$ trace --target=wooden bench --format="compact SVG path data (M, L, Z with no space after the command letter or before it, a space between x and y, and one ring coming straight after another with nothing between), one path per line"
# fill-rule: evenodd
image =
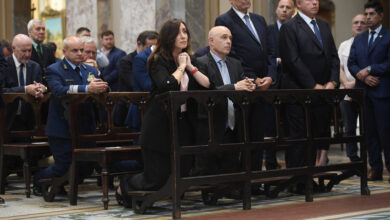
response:
M160 190L153 192L146 192L134 191L129 193L133 198L133 208L136 213L144 213L155 202L165 198L172 198L172 217L176 219L181 217L180 207L181 203L181 197L185 191L194 186L216 186L226 184L233 184L241 186L243 205L243 210L251 209L251 185L261 183L276 184L276 191L270 192L270 197L276 197L281 190L299 181L304 184L305 201L309 202L313 201L313 190L314 180L319 179L318 185L326 191L331 190L332 186L353 175L359 175L361 179L361 195L370 195L367 183L367 155L365 141L365 115L363 90L359 89L351 90L276 90L247 92L227 91L206 91L170 92L166 95L168 112L170 116L171 134L173 138L171 157L171 167L172 172L167 182ZM332 106L334 111L338 108L339 102L348 94L359 105L360 115L360 135L348 137L337 135L333 137L313 137L311 132L310 109L313 99L322 99ZM240 171L213 175L180 177L180 162L181 156L214 153L222 151L241 151L242 167ZM209 143L204 145L180 146L178 139L178 132L176 112L187 99L192 99L207 108L209 121ZM241 112L240 117L243 125L240 131L244 138L238 143L221 144L216 142L215 135L212 131L214 127L213 122L214 107L217 100L230 98ZM305 166L292 168L264 171L251 171L251 151L269 149L284 150L295 145L299 144L305 147ZM249 125L248 120L250 104L260 99L270 104L275 108L276 137L270 140L260 141L251 141L249 135ZM347 142L359 142L361 161L335 164L330 164L326 166L314 166L313 153L317 145L346 143ZM282 105L288 102L293 98L303 106L306 116L306 137L295 139L281 136L282 130L280 125ZM329 180L328 184L323 183L325 179ZM206 195L207 200L213 199Z
M69 179L70 187L69 197L71 205L77 205L78 183L78 179L79 162L97 162L102 169L101 172L103 196L102 201L105 209L108 208L109 199L108 195L109 181L109 176L114 175L123 174L123 172L119 173L112 173L109 169L110 164L123 160L141 160L142 158L140 146L134 145L129 145L133 139L139 138L140 132L136 132L130 127L118 127L114 126L112 113L114 105L120 101L122 101L128 105L131 103L138 106L142 115L145 110L149 94L144 92L112 92L101 94L73 94L67 95L66 102L69 108L68 115L70 129L72 140L72 163L69 171L68 176L46 180L42 180L44 187L44 198L48 201L53 201L56 192L59 192L59 188L64 181ZM107 122L93 134L80 134L77 121L77 112L79 104L92 101L97 106L104 108L107 114ZM98 147L82 147L82 142L96 142ZM127 172L140 172L143 170L136 170Z
M6 93L4 96L4 101L6 106L23 99L25 103L31 105L34 115L35 123L31 130L17 131L12 131L7 127L6 108L1 109L0 118L3 140L3 144L0 151L0 193L5 194L5 184L7 173L7 168L5 167L7 156L19 156L23 161L23 173L26 186L25 194L28 199L31 194L31 188L30 190L31 181L32 163L51 155L49 146L47 142L47 138L45 135L45 126L42 118L46 116L41 114L41 109L42 105L47 104L50 98L50 94L46 94L42 99L36 99L30 95L17 93ZM23 139L30 140L27 142L13 142L13 139Z

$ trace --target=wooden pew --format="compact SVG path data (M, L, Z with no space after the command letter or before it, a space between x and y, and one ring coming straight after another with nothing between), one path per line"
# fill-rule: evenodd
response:
M6 106L13 103L18 100L24 100L25 103L31 105L34 115L35 123L31 130L19 131L12 131L7 127L6 108L2 108L0 114L1 134L3 137L3 144L0 150L0 194L5 194L5 182L7 174L7 170L5 166L7 158L7 156L19 156L23 161L23 173L26 186L25 194L28 199L31 194L30 184L31 180L31 164L43 158L51 155L49 146L47 142L47 137L45 137L45 126L43 122L46 116L41 114L41 109L42 105L47 104L50 98L50 94L46 94L42 99L36 99L28 94L10 93L4 95L4 101ZM27 142L13 142L12 139L23 139L30 140Z
M133 140L139 137L140 132L134 132L131 127L117 127L113 125L112 114L114 105L120 101L128 104L132 103L138 106L142 114L145 110L146 104L150 93L140 92L112 92L101 94L73 94L67 95L65 102L68 107L64 116L69 118L69 123L72 140L72 164L68 174L63 177L42 180L44 187L44 197L46 201L53 201L55 193L59 191L59 186L65 181L69 179L70 187L69 197L71 205L77 205L78 183L77 176L78 178L79 162L97 162L102 169L101 173L103 196L102 201L104 205L104 209L108 208L109 199L108 195L109 181L109 176L122 174L124 173L111 173L108 168L111 163L123 160L140 160L142 157L139 145L129 145ZM77 111L80 104L90 101L104 109L107 113L107 122L105 122L103 127L99 127L98 131L94 134L80 134L77 121ZM97 147L82 148L82 143L87 141L93 141L97 143ZM128 172L140 172L140 170ZM53 185L52 188L47 186ZM124 143L127 145L122 145Z
M359 175L361 180L361 195L370 195L367 183L367 157L364 128L365 124L364 96L361 88L353 90L277 90L248 92L226 91L207 91L169 92L166 96L168 113L170 113L173 142L171 154L172 172L166 184L159 191L133 191L129 193L133 200L133 208L136 213L143 213L157 201L167 198L172 198L172 217L176 219L181 217L180 205L182 196L184 192L195 187L220 186L224 184L233 184L241 186L241 198L243 202L243 210L251 209L251 184L262 183L277 185L277 191L271 192L269 196L276 197L279 191L299 181L305 184L305 200L309 202L313 201L313 180L320 179L319 184L323 184L324 179L330 180L324 188L328 190L341 181L354 175ZM348 137L338 136L314 138L311 133L310 108L313 99L323 99L336 110L339 103L347 93L360 106L360 135ZM210 138L209 143L205 145L180 146L178 139L178 132L176 112L185 101L190 98L205 106L208 111ZM212 175L183 177L180 176L180 161L182 156L210 153L226 151L240 151L242 156L242 169L235 172ZM294 144L302 144L305 148L305 159L309 163L301 167L262 171L251 171L251 150L263 150L272 148L276 150L284 150ZM216 142L213 130L213 114L219 114L213 111L216 101L227 98L231 99L241 111L242 128L243 139L238 143L221 144ZM262 141L251 141L249 135L249 124L247 120L249 115L249 105L260 99L268 103L272 104L276 112L275 117L277 134L274 139ZM314 166L313 153L317 145L345 143L348 142L360 142L360 150L361 160L356 162L341 163L318 167ZM284 103L288 103L293 98L303 105L306 116L306 137L295 139L281 136L282 130L280 125L281 115L281 107ZM201 195L206 199L205 203L216 203L220 195L213 198L207 195Z

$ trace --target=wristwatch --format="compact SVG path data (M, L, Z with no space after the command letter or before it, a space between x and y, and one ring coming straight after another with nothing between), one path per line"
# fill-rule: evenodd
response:
M371 71L371 66L369 66L366 68L369 74Z

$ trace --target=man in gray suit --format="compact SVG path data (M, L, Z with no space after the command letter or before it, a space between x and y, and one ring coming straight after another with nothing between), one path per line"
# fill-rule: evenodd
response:
M216 26L209 31L209 38L210 52L203 56L197 59L199 70L206 75L215 87L212 89L221 90L234 90L253 91L256 87L254 80L244 76L244 71L240 61L227 56L230 52L232 44L232 35L229 29L223 26ZM231 100L226 99L226 102L217 104L214 111L219 113L214 115L214 121L215 135L218 143L231 143L238 140L237 128L239 122L238 117L235 117L236 111ZM227 152L214 155L203 155L197 158L196 165L197 171L201 174L207 174L219 172L230 171L238 167L238 153ZM209 137L207 116L198 118L197 141L201 144L207 144ZM199 112L206 112L201 110Z

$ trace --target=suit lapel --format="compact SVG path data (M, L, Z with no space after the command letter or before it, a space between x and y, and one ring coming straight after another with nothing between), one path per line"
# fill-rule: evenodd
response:
M11 77L13 82L15 82L15 85L11 85L14 86L18 86L18 76L15 63L13 59L13 56L12 55L7 58L8 60L9 58L9 61L11 68L8 68L12 71L9 73Z
M380 32L374 42L371 48L369 49L368 54L370 54L376 46L376 45L380 44L378 43L382 40L384 33L385 35L385 30L383 26L382 27L382 28ZM368 36L367 38L367 43L368 41ZM367 44L367 49L368 47L368 42Z
M232 8L230 11L230 15L234 21L236 23L249 34L251 38L255 40L258 44L260 44L255 37L251 32L244 22L237 14ZM259 37L261 36L258 33ZM256 26L255 27L257 30ZM252 21L253 23L253 20Z
M260 22L256 19L253 18L253 14L251 12L250 14L250 18L255 28L256 33L257 31L257 35L258 35L261 42L265 42L264 38L265 39L266 38L264 34L265 34L265 31L262 31L263 26L262 28ZM258 43L261 45L257 40L253 35L251 32L251 35L256 41ZM247 29L249 30L248 27Z
M318 48L322 50L323 48L320 43L319 41L312 30L311 27L309 27L307 23L303 20L304 19L300 17L298 13L297 15L296 15L299 26L310 36L317 46Z
M26 85L28 85L33 83L32 76L33 72L32 74L31 70L32 72L31 67L31 63L29 62L27 62L26 67Z

